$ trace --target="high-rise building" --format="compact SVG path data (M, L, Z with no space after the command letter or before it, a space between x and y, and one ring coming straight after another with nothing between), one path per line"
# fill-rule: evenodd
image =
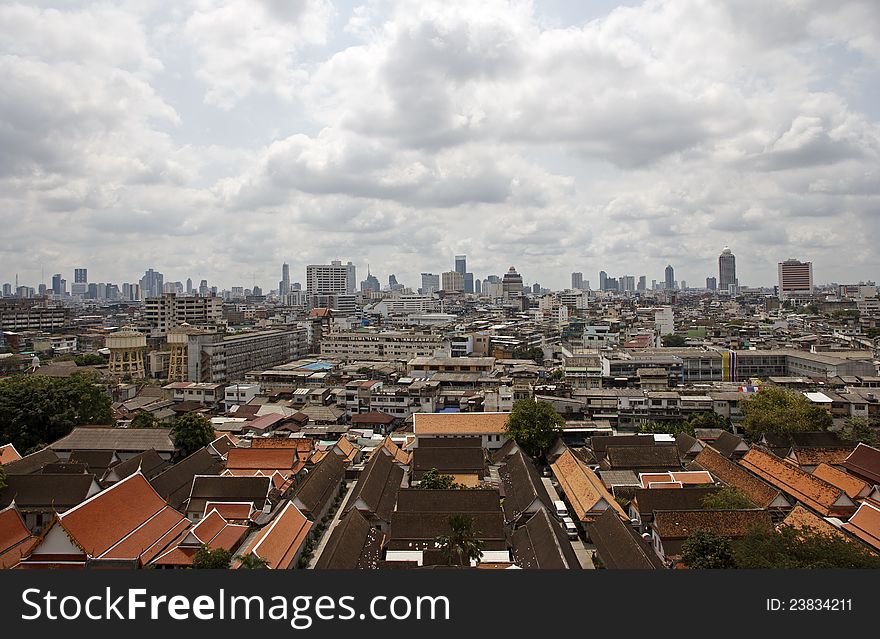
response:
M88 283L87 270L86 268L74 268L74 284L84 284Z
M367 294L371 292L378 292L382 289L379 280L375 276L371 274L368 267L368 274L365 280L361 282L361 294Z
M187 278L186 283L186 291L187 295L192 295L194 291L193 287L193 283L191 278Z
M537 282L535 283L534 283L532 287L532 291L533 295L539 295L541 292L541 288L540 284Z
M199 296L204 297L208 297L210 294L210 289L207 280L203 279L200 283L198 291L199 292Z
M463 277L464 285L464 292L470 294L474 294L474 276L472 272L466 272Z
M287 295L290 291L290 286L289 263L283 263L282 268L282 277L279 283L279 295Z
M139 283L143 297L157 297L162 295L164 291L164 277L162 273L156 272L151 268L145 272Z
M729 247L725 246L719 257L719 274L718 283L722 293L727 293L731 285L737 285L735 259Z
M355 294L357 285L355 265L351 262L344 264L339 260L334 260L328 265L307 265L306 270L306 286L309 295L344 294Z
M443 272L441 278L442 290L449 292L464 292L464 278L462 274L457 271L450 271L448 272Z
M583 290L583 272L571 272L571 288L574 290Z
M799 296L810 295L813 290L812 262L804 262L794 259L790 259L783 262L778 263L778 290L779 298L784 300Z
M518 274L514 266L511 266L506 274L502 277L502 295L505 299L522 295L523 289L523 280L522 275Z
M716 291L717 287L717 281L715 277L706 277L706 289L710 291Z
M607 290L607 283L608 275L604 270L599 272L599 291L603 291Z
M481 281L478 277L474 282L474 292L477 296L482 294L482 285Z
M51 290L54 295L59 296L63 294L62 285L63 278L60 273L52 275L52 283Z
M621 278L620 287L621 290L627 292L635 292L635 287L636 285L635 280L635 276L628 275Z
M665 290L674 290L675 286L674 270L671 265L667 265L665 272Z
M647 276L643 275L639 277L637 288L638 293L639 292L645 292L647 286L646 277Z
M454 270L460 274L464 277L467 271L466 264L466 255L455 255L455 266Z
M3 283L2 293L4 297L11 297L12 295L12 285L9 283Z
M421 273L421 293L424 295L429 295L435 291L440 290L440 275L431 273Z

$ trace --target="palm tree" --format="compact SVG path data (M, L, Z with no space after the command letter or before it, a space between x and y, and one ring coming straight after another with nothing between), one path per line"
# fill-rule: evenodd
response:
M236 557L240 562L240 568L245 569L262 569L267 568L268 564L266 560L252 553L245 555L239 555Z
M474 518L461 515L451 515L448 521L451 533L437 537L435 541L449 565L466 565L465 561L469 564L471 560L479 560L482 554L483 541L479 539L480 531L476 530Z

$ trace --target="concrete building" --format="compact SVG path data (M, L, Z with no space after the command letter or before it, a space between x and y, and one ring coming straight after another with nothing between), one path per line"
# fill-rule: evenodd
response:
M456 271L449 271L443 273L441 278L442 290L449 292L464 292L464 276Z
M421 287L420 292L424 295L431 295L433 292L441 289L440 280L440 275L431 273L421 273Z
M790 259L783 262L778 263L778 295L781 300L786 300L801 296L808 296L812 294L813 290L813 285L812 262L804 262L794 259Z
M571 288L575 290L583 290L583 272L573 272L571 275Z
M70 311L57 301L37 303L34 299L24 298L14 298L6 299L0 302L0 329L7 331L51 331L65 328L70 323Z
M320 355L327 357L336 357L347 360L408 361L419 356L433 356L438 352L449 353L449 342L440 335L429 333L375 332L340 332L327 335L321 340Z
M188 336L187 366L188 370L187 380L195 382L226 383L244 380L247 373L256 370L262 370L283 364L304 356L308 351L308 335L305 328L291 327L285 329L258 331L233 335L217 334L192 334Z
M675 281L674 270L671 265L667 265L665 272L665 290L675 290Z
M719 267L719 274L718 283L721 293L728 294L731 286L737 285L735 257L728 246L724 248L718 259Z
M523 291L523 278L512 265L502 279L502 297L506 299L521 296Z
M133 379L143 379L145 375L144 354L146 347L146 335L133 331L118 331L107 336L105 342L106 348L110 349L109 372L119 379L129 377Z
M346 264L334 259L329 265L307 265L306 270L306 284L309 295L336 293L341 294L356 294L356 267L350 261Z
M144 298L155 297L159 297L163 294L164 288L164 274L154 271L152 268L147 270L139 282L141 293Z
M215 297L178 296L172 292L158 297L146 298L145 303L145 318L151 329L151 337L164 337L168 331L185 323L194 326L216 326L222 323L223 315L222 299Z

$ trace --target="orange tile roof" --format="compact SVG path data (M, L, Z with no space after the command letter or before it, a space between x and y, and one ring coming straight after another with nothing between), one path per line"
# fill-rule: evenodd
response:
M128 477L59 516L60 522L66 531L89 556L99 557L131 536L135 537L124 547L129 554L127 558L138 557L175 527L177 522L186 521L182 515L167 505L139 471ZM121 557L117 551L114 556Z
M357 454L358 450L345 436L341 436L335 445L339 450L347 461L352 461Z
M235 550L238 545L248 532L249 526L231 524L216 511L212 510L199 524L180 533L170 548L155 559L153 565L164 566L191 566L198 547L191 542L192 537L201 544L205 544L212 549L222 548L231 551Z
M0 465L6 464L21 459L21 456L12 444L6 444L1 446L0 447Z
M281 513L275 517L274 521L257 534L242 555L252 553L266 560L269 568L276 569L285 569L289 567L297 553L303 544L311 528L312 524L292 502L288 502Z
M728 485L738 488L757 506L767 508L780 494L778 490L748 472L716 451L708 445L695 457L694 462L702 468L708 471L719 480Z
M578 518L582 521L586 521L593 515L597 515L609 507L614 508L623 516L629 518L595 473L575 456L570 449L566 448L562 455L551 465L552 471ZM603 507L603 502L608 505Z
M298 438L256 438L251 441L251 449L294 449L298 451L307 453L311 451L313 447L313 443L311 439L300 437Z
M861 495L866 495L869 491L870 486L864 481L826 463L821 463L816 468L812 474L844 491L852 500Z
M794 447L790 453L798 465L803 466L813 466L822 463L837 465L841 464L849 455L852 451L852 448L828 448L806 447Z
M392 441L391 437L389 435L383 442L382 448L389 452L395 462L404 465L409 465L411 457L411 454L404 451Z
M509 413L413 413L413 430L415 435L472 435L499 434L504 432Z
M855 514L847 522L843 524L843 528L874 548L880 551L880 508L869 502L863 502L859 507Z
M836 536L845 537L845 535L833 525L821 517L798 503L785 518L782 522L783 525L789 525L795 528L812 528L822 533Z
M226 467L231 470L255 470L259 469L288 470L292 469L298 461L296 448L274 448L258 449L236 448L229 451L227 455Z
M4 509L0 510L0 569L7 569L17 564L20 559L28 553L36 541L25 525L19 513L15 507L11 505Z
M741 466L825 516L833 514L849 514L855 510L855 506L842 490L817 477L810 474L761 449L752 447L739 462Z
M639 473L640 482L643 488L648 488L649 484L666 483L678 483L682 485L694 485L711 484L715 482L712 477L707 471L690 471L688 472L646 473Z
M115 559L128 559L137 558L146 563L150 561L179 535L189 524L188 520L170 506L166 506L142 526L101 555L102 558Z
M253 510L253 506L252 502L232 503L212 502L208 501L205 506L205 514L209 514L212 510L216 510L225 520L246 520L250 518Z

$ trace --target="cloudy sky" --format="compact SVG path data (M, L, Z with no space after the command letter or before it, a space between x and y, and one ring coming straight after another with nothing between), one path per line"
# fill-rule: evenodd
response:
M419 272L451 270L455 253L468 254L468 267L480 278L515 265L527 282L562 288L578 270L595 286L599 270L661 280L667 262L692 286L717 273L717 255L725 244L733 249L743 285L773 285L777 261L792 257L813 260L816 282L880 279L876 242L880 225L880 5L876 0L648 0L644 2L301 0L56 0L4 1L0 9L0 280L37 285L41 275L87 266L92 281L136 281L149 266L172 280L207 278L211 284L277 287L282 261L290 261L293 280L304 280L305 265L338 258L355 262L362 280L368 265L384 284L389 272L417 288Z

